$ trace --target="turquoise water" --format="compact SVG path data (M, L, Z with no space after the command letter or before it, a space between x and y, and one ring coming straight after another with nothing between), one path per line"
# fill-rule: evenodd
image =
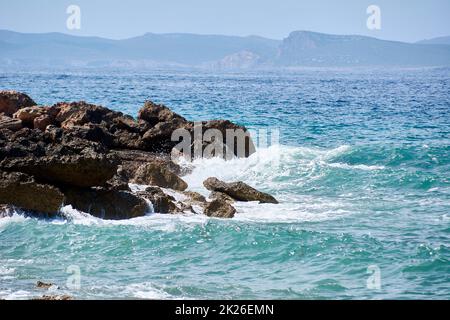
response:
M191 120L226 118L254 129L266 128L280 130L280 144L261 149L250 158L225 162L217 159L197 161L193 172L185 178L191 189L207 194L201 183L209 175L230 181L241 180L278 197L280 205L239 204L237 217L232 220L210 219L201 215L167 216L154 214L141 218L121 222L102 221L67 208L63 209L66 219L43 221L17 215L0 220L0 298L28 298L44 294L33 286L37 280L52 282L62 287L59 291L80 298L156 298L321 299L417 299L450 298L450 69L424 69L420 70L311 70L281 73L238 73L216 74L197 72L111 72L93 70L78 72L38 72L4 71L0 73L0 87L26 92L42 105L64 100L84 100L135 115L146 99L162 102ZM81 270L80 289L67 287L67 267L76 265ZM379 287L367 286L374 268L379 271Z

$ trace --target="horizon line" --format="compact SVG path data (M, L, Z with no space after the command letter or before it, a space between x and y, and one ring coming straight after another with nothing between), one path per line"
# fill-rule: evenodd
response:
M391 40L379 38L374 36L370 36L358 34L341 34L327 33L308 30L294 30L290 32L285 38L281 39L276 39L254 34L248 35L236 35L199 33L182 32L178 32L156 33L148 31L141 34L124 38L120 38L116 39L112 38L95 35L78 35L71 33L61 32L57 31L49 32L26 32L18 31L7 29L0 29L0 32L8 32L20 34L31 35L44 35L55 34L75 37L84 38L98 38L106 40L115 41L120 41L132 39L149 35L182 35L205 36L218 36L223 37L246 38L256 37L274 41L282 41L291 35L292 33L297 32L313 33L318 34L336 36L355 36L374 39L385 41L389 41L406 43L413 44L423 41L446 37L450 36L438 36L430 38L420 40L413 42L398 40Z

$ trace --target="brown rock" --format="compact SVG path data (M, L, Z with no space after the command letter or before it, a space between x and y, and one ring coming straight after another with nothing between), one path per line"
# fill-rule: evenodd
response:
M38 288L44 289L48 289L53 286L55 285L51 283L46 283L41 281L37 281L36 286Z
M233 198L226 194L222 192L214 191L210 193L209 199L215 199L225 201L230 203L234 203L235 201Z
M0 129L7 129L13 131L17 131L23 128L23 125L21 120L11 118L0 114Z
M143 120L150 124L152 127L158 123L163 122L172 122L185 123L188 121L181 116L175 113L165 106L161 104L156 104L151 101L147 101L138 113L138 119Z
M179 213L181 210L176 206L175 202L175 198L163 192L163 190L157 187L149 187L143 192L139 192L138 195L147 199L152 202L153 208L155 213L167 214L168 213Z
M133 181L134 183L141 184L151 185L165 188L169 188L175 190L182 191L186 190L188 186L186 182L177 176L177 175L161 164L152 162L139 167L135 174Z
M189 198L191 202L196 203L202 204L206 202L206 198L204 196L197 192L191 191L184 191L183 194Z
M242 182L226 183L216 178L209 178L202 183L207 189L211 191L215 191L224 193L229 196L238 201L258 201L261 203L272 203L277 204L278 202L274 197L266 193L261 192Z
M53 120L50 116L46 115L41 115L33 120L33 128L38 129L42 131L45 131L48 126L53 124Z
M223 218L233 218L236 212L236 209L227 202L222 200L218 200L216 199L211 202L207 203L204 209L204 214L210 217Z
M56 187L44 184L36 183L32 177L21 173L10 173L0 172L0 203L5 203L16 206L23 209L39 213L51 214L52 215L57 214L64 200L64 195Z
M11 116L20 109L26 107L32 106L37 104L27 95L16 91L0 91L0 112L7 116Z
M143 216L148 212L148 205L145 200L127 191L115 190L95 189L72 188L64 190L65 199L64 200L65 205L72 205L73 208L90 214L101 219L112 220L117 220L128 219Z
M29 126L27 127L35 128L34 125L35 119L40 118L42 119L46 117L49 121L48 125L53 123L58 110L52 107L42 106L32 106L30 107L23 108L19 110L14 114L14 118L16 118L22 121L24 125ZM42 131L46 129L41 129Z

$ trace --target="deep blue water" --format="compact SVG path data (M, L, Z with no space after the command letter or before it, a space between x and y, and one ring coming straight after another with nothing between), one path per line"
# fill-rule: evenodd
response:
M61 101L84 100L135 115L146 99L164 103L190 120L227 118L253 129L280 130L280 144L260 149L252 158L225 162L216 159L196 162L194 172L185 178L191 189L207 194L201 182L211 175L230 181L241 180L278 197L280 205L239 204L237 217L232 220L209 219L203 216L166 216L155 214L142 218L120 222L101 221L67 209L67 220L43 221L16 216L0 220L0 298L29 298L43 293L33 287L38 279L61 285L61 291L82 298L194 298L377 299L450 298L450 69L416 69L412 70L312 70L278 73L273 72L212 74L197 71L145 72L119 71L42 72L0 71L0 88L24 91L40 104L51 104ZM72 264L81 269L81 286L79 290L66 287L67 269ZM379 271L380 289L366 284L372 270Z

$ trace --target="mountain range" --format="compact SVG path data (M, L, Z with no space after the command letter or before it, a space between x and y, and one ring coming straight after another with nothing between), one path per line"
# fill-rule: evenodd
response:
M450 36L426 40L415 43L382 40L372 37L353 35L334 35L305 31L295 31L282 41L255 36L240 37L236 36L187 34L180 33L164 34L148 33L144 35L122 40L114 40L97 37L83 37L57 33L34 34L0 30L0 65L5 66L30 67L121 67L152 68L158 67L224 69L292 68L299 67L331 67L388 66L412 67L423 66L450 66Z

